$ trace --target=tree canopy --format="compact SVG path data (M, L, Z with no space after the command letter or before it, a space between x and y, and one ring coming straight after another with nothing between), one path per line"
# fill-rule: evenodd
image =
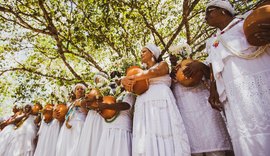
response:
M41 99L46 102L53 97L54 99L62 100L66 97L71 85L78 82L88 85L92 83L92 79L94 74L99 71L107 74L114 70L124 72L128 65L140 63L140 50L146 43L151 42L159 46L162 50L162 54L166 55L170 46L174 45L180 42L187 42L193 48L193 55L204 56L205 40L211 36L215 30L207 25L204 20L206 0L89 0L0 0L0 29L1 33L0 46L0 104L4 108L16 102L33 102L33 100ZM252 8L256 4L255 0L244 1L236 0L229 1L235 6L239 14L241 14Z

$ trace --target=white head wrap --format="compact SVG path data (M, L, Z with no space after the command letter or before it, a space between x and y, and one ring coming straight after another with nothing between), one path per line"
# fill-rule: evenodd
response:
M86 90L86 86L83 84L81 83L76 84L74 87L73 85L72 91L75 93L77 87L80 86L85 90Z
M206 9L206 11L208 7L212 6L222 8L228 11L233 15L235 14L235 11L233 7L228 0L209 0L211 1L207 4Z
M25 105L29 105L33 107L34 106L34 102L33 104L32 102Z
M12 109L15 107L18 109L22 108L21 103L20 105L17 101L15 104L14 102Z
M94 80L94 82L97 78L101 81L108 81L108 77L105 73L101 72L99 72L95 74L93 78Z
M160 49L154 44L150 43L145 46L145 47L151 51L155 57L157 59L158 59L161 53Z
M17 101L15 105L17 105L17 108L22 108L27 104L20 102L21 103L18 102Z

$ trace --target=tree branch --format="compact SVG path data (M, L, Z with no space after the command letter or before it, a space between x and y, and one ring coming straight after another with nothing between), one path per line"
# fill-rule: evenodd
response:
M59 35L59 34L56 27L54 25L52 19L49 15L47 11L44 6L44 1L42 0L38 0L39 4L40 7L44 15L45 19L48 23L48 25L47 27L50 31L52 35L55 39L57 43L58 51L60 57L66 66L69 70L75 77L77 79L81 81L85 84L86 84L82 79L75 71L70 65L67 61L65 56L64 54L63 45L61 40L58 35Z
M34 71L30 69L28 69L24 67L20 68L14 68L3 70L0 71L0 75L1 77L4 73L12 71L22 71L32 73L37 75L46 77L51 78L52 78L65 81L73 81L76 79L69 79L61 77L60 77L53 75L44 74L40 72Z
M152 33L156 35L159 39L161 43L165 48L166 44L167 43L165 43L163 38L158 32L154 26L153 24L150 24L145 16L145 14L140 10L138 10L138 11L142 17L144 21L144 22L146 25L146 27L150 29Z
M5 20L11 21L15 23L17 23L21 26L27 29L29 29L35 32L42 33L47 35L51 35L50 34L47 30L48 29L38 29L33 27L25 21L23 19L18 13L14 12L11 8L7 8L0 6L0 11L6 13L11 13L14 17L15 15L16 19L20 22L19 23L15 20L7 19L6 17L2 16L0 17L5 18Z

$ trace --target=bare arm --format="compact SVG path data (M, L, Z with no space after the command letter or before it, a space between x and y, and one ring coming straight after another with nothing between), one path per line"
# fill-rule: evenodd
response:
M28 118L30 114L28 113L24 113L21 115L17 116L14 120L13 122L12 120L12 124L16 124L21 121L24 117L27 117Z
M138 81L152 78L159 77L165 75L169 73L169 68L167 63L163 61L156 67L152 69L150 69L138 74L130 76L127 76L122 79L121 82L125 87L128 91L132 92L133 90L133 86L137 80Z
M130 109L130 105L126 102L118 102L113 104L99 103L99 104L98 106L100 111L104 109L107 109L119 111L126 110Z
M209 73L210 77L210 94L208 100L208 101L213 109L215 109L219 111L221 111L223 106L222 105L222 104L219 99L219 95L217 91L217 89L216 82L214 77L212 68L212 64L210 64L210 75Z
M165 75L169 73L169 69L168 64L164 61L162 62L155 68L147 70L142 73L137 74L133 76L130 77L133 77L134 81L137 81L147 79L158 77Z

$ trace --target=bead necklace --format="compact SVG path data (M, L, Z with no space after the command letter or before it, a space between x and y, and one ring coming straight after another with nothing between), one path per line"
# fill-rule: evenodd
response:
M228 26L227 25L227 29L226 27L225 29L221 31L219 35L220 35L224 34L225 32L229 30L241 21L244 20L242 18L238 20L232 24ZM212 36L217 38L215 40L212 45L212 46L216 48L216 46L217 48L220 42L217 36L219 36L216 34L215 34Z

